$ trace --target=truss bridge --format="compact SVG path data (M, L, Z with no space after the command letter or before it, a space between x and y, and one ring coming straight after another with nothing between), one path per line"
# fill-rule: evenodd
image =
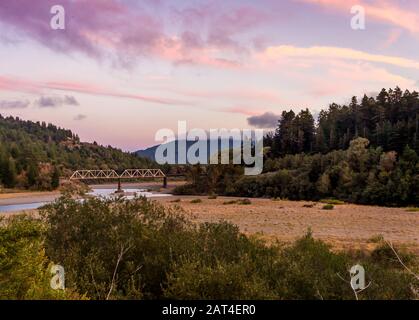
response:
M118 180L118 191L122 192L121 185L121 179L139 179L152 178L150 179L159 178L163 178L163 187L166 188L167 186L167 176L159 169L126 169L120 174L114 170L78 170L74 171L70 177L70 180L100 180L107 179Z

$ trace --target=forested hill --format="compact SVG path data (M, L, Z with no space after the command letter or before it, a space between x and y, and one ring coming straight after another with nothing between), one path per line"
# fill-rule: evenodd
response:
M24 121L18 118L9 117L5 118L0 115L0 185L11 188L12 187L42 189L51 189L57 187L59 175L71 170L83 168L90 169L110 169L137 168L153 166L150 161L111 147L106 147L93 143L80 142L79 137L70 130L63 129L51 124L28 121Z
M270 146L273 157L282 156L287 154L310 153L320 152L325 153L335 150L347 149L353 139L360 137L368 139L372 147L382 147L384 151L395 151L400 154L407 145L419 153L419 96L418 92L402 91L399 87L388 90L383 89L376 97L364 96L360 102L355 96L348 105L331 104L328 109L320 112L317 123L308 109L296 114L292 110L283 112L275 134L268 136L265 142L265 146Z

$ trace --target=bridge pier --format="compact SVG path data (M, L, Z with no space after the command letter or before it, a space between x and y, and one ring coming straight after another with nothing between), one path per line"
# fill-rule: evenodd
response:
M163 179L163 188L165 188L166 190L167 186L167 178L166 175Z
M118 182L118 188L116 192L114 193L124 193L124 192L121 186L121 180L119 177Z

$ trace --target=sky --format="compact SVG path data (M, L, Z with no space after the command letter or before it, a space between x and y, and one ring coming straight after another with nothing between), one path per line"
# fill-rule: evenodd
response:
M419 90L419 0L409 0L205 0L0 0L0 114L18 116L23 119L49 122L73 130L84 141L93 141L131 151L155 145L155 133L162 128L177 130L178 121L186 120L189 129L273 128L282 111L292 109L297 111L308 108L315 114L333 102L344 104L349 102L352 96L374 95L384 88L399 87L403 90ZM50 23L54 15L50 11L54 5L61 5L65 11L65 29L53 29ZM365 10L365 28L354 30L350 24L355 14L350 11L356 4Z

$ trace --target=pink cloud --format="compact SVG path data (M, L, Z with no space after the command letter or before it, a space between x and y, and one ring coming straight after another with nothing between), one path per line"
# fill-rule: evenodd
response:
M397 42L401 36L402 34L402 30L398 29L392 29L388 34L387 38L383 44L383 47L386 48L391 46Z
M261 112L264 112L259 109L260 108L255 108L239 106L235 106L233 107L220 109L220 111L224 112L240 114L248 116L255 116L260 115Z
M350 8L355 5L360 5L364 7L367 19L371 18L377 21L379 21L402 28L413 33L419 33L419 14L417 13L419 8L417 1L407 1L404 4L404 8L398 6L397 1L378 0L370 1L361 0L350 2L352 1L332 0L295 0L298 1L318 5L328 10L337 10L344 12L350 16ZM413 8L408 8L409 4Z
M288 58L296 58L309 60L310 59L339 59L351 61L363 61L386 64L406 68L419 69L419 61L396 56L381 55L377 54L372 54L364 51L347 48L324 46L302 47L298 47L290 45L277 46L269 47L262 53L257 54L256 57L261 63L268 64L277 60Z
M0 9L0 23L10 26L15 35L26 36L55 51L67 54L81 52L96 59L114 57L118 62L128 66L141 57L155 57L173 62L178 65L187 64L200 64L220 68L236 68L240 66L239 62L227 55L229 50L234 53L247 51L233 37L261 24L266 18L266 14L252 6L237 5L227 10L221 2L208 5L212 11L207 12L201 7L193 7L181 12L183 23L190 23L178 34L170 34L171 26L164 26L165 20L161 15L151 14L155 5L146 0L133 3L122 0L61 0L60 4L66 9L66 30L51 30L49 23L51 18L50 9L53 5L57 4L55 0L47 0L32 2L25 0L3 0ZM206 34L198 28L194 30L193 25L202 25L207 21L209 27ZM176 16L174 8L169 14ZM164 3L159 6L169 6Z
M40 82L16 79L0 76L0 91L11 91L28 93L32 94L36 93L38 94L46 90L56 90L70 92L75 92L99 96L106 96L118 98L124 98L137 100L159 104L170 105L185 105L189 104L188 102L172 99L160 98L136 94L123 92L111 89L84 83L59 81Z

